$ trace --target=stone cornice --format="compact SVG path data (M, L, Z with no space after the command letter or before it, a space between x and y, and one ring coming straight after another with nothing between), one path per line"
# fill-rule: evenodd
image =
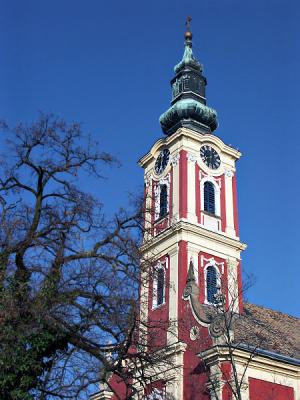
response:
M276 373L294 378L300 377L300 365L295 365L279 359L275 359L270 356L260 354L259 349L255 350L246 350L238 348L234 348L233 351L234 362L238 365L244 366L249 364L248 369L252 368L271 373ZM214 346L201 353L197 354L209 367L223 361L230 361L230 355L228 346L224 345L225 346Z
M175 233L178 234L182 232L185 233L192 233L206 239L209 239L216 243L226 245L240 251L246 250L247 245L241 242L237 239L231 238L223 234L211 231L199 225L197 225L184 221L180 221L175 223L170 227L151 240L141 246L141 251L144 252L151 251L152 248L156 246L162 241L167 239L171 236L174 236L175 240L177 240Z
M219 147L221 151L230 156L236 160L240 158L242 154L239 150L233 148L227 145L218 137L212 134L201 134L190 129L184 128L179 128L175 133L170 136L165 138L161 138L155 142L150 151L140 158L138 162L141 167L143 167L152 160L156 152L160 150L164 146L170 146L174 142L180 138L185 137L192 140L199 142L211 143Z

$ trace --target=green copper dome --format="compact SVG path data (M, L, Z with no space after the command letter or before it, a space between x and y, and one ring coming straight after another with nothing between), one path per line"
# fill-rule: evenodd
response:
M168 135L172 134L178 127L183 126L194 128L201 129L205 131L213 131L218 127L217 118L217 114L215 110L191 98L186 98L178 101L171 106L166 112L161 115L159 120L163 131Z
M161 115L159 120L163 131L166 135L171 135L180 127L188 127L202 133L212 133L218 126L216 111L206 105L205 88L207 83L206 78L202 75L203 67L201 63L194 57L192 47L192 34L189 29L189 24L188 29L185 35L185 47L182 60L175 66L174 70L176 75L171 81L172 93L171 107Z

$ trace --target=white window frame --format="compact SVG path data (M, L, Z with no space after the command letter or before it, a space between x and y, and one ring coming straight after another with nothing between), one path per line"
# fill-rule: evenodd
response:
M167 259L166 257L164 261L158 261L156 265L154 266L153 271L153 276L152 295L152 309L156 309L162 306L166 303L166 270L168 267L167 263ZM157 274L158 270L163 270L164 282L163 298L163 302L161 304L157 304L157 300L158 300L157 296L158 276Z
M166 176L155 182L154 190L155 208L155 222L160 219L161 219L160 214L160 196L161 188L162 184L167 186L167 216L169 212L170 200L170 176L169 172Z
M201 201L201 211L206 212L204 209L204 185L206 182L210 182L213 184L215 192L215 214L211 214L217 216L215 217L220 217L221 215L221 202L220 197L221 191L219 183L212 177L210 176L206 176L201 179L200 185Z
M211 257L205 265L204 268L204 290L205 298L204 303L207 304L215 304L208 301L207 294L207 270L209 266L212 266L216 271L217 283L217 287L220 291L221 287L221 276L223 272L223 269L224 263L218 264L216 262L213 257L212 259ZM221 266L221 273L219 266Z

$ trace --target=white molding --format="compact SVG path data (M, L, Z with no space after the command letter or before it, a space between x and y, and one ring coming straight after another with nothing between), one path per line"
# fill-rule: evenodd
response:
M217 264L216 260L212 257L208 259L201 255L201 267L203 268L204 278L204 292L205 298L204 303L207 304L213 304L208 301L207 296L207 270L209 266L211 266L216 269L217 283L217 288L221 290L221 277L224 273L224 262L218 263Z
M148 188L150 186L153 179L153 175L151 173L149 176L145 176L144 183L145 181L145 186Z
M169 308L168 312L169 322L169 328L167 331L167 341L168 345L172 345L174 342L178 342L178 253L179 255L178 242L175 247L174 245L168 252L167 261L169 264L169 282L167 290L169 291Z
M165 257L163 261L159 260L153 268L153 276L152 281L153 279L152 292L152 310L154 310L162 306L166 303L166 273L168 262L168 257ZM164 274L164 284L163 297L163 301L162 303L158 305L157 302L157 283L158 285L157 274L158 270L163 270Z
M167 186L167 209L169 213L170 195L170 173L168 173L168 174L157 181L154 187L154 191L155 209L155 221L159 219L160 213L160 194L162 184Z
M214 185L215 193L215 216L220 217L221 217L221 202L220 198L221 194L221 187L220 180L208 175L207 175L201 179L200 182L201 203L201 211L204 211L204 185L206 182L210 182Z
M215 257L205 258L202 254L201 256L201 267L203 268L205 263L205 267L207 265L212 265L218 268L222 275L223 273L224 275L224 262L218 263L216 261L214 258Z

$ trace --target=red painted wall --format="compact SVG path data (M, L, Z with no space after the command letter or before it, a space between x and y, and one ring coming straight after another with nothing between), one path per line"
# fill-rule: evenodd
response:
M159 259L164 264L167 258L167 262L168 268L165 268L165 276L166 280L165 285L165 302L161 305L153 309L152 307L153 291L153 277L150 278L149 287L148 314L148 344L151 351L164 347L167 343L167 333L169 310L169 272L170 268L169 263L169 258L164 256Z
M234 225L237 237L238 235L239 237L239 232L238 217L237 200L237 192L236 179L236 175L234 175L232 179L233 200L234 214Z
M110 380L109 382L110 388L114 391L112 392L117 393L112 396L112 400L126 399L130 397L129 396L131 392L128 387L127 388L124 382L120 377L115 374L114 374Z
M230 362L223 362L221 366L222 378L224 385L222 391L222 400L231 400L233 399L232 392L230 384L231 380L232 382L231 374L231 370L232 370Z
M242 270L241 263L240 261L237 268L238 290L238 296L239 312L242 313L243 313L244 306L243 305L243 294L242 277L242 273L241 268Z
M183 318L184 317L185 309L184 304L182 300L182 295L186 284L187 274L188 257L187 254L187 242L182 240L178 242L178 318L179 320Z
M206 388L207 378L207 372L204 367L199 356L196 355L201 351L211 346L212 342L208 332L208 329L199 325L193 316L189 302L182 299L183 291L186 285L187 273L188 267L187 242L180 240L179 245L178 263L179 279L178 284L179 288L178 293L178 314L179 340L187 344L186 350L184 353L184 370L183 372L184 400L208 400L209 398ZM193 326L198 326L199 330L199 339L194 341L190 339L190 331Z
M283 385L273 383L253 378L249 378L249 390L250 400L294 400L294 389L290 387Z
M221 218L221 231L224 232L225 232L226 228L226 208L225 189L225 177L223 174L221 177L221 185L220 200Z

